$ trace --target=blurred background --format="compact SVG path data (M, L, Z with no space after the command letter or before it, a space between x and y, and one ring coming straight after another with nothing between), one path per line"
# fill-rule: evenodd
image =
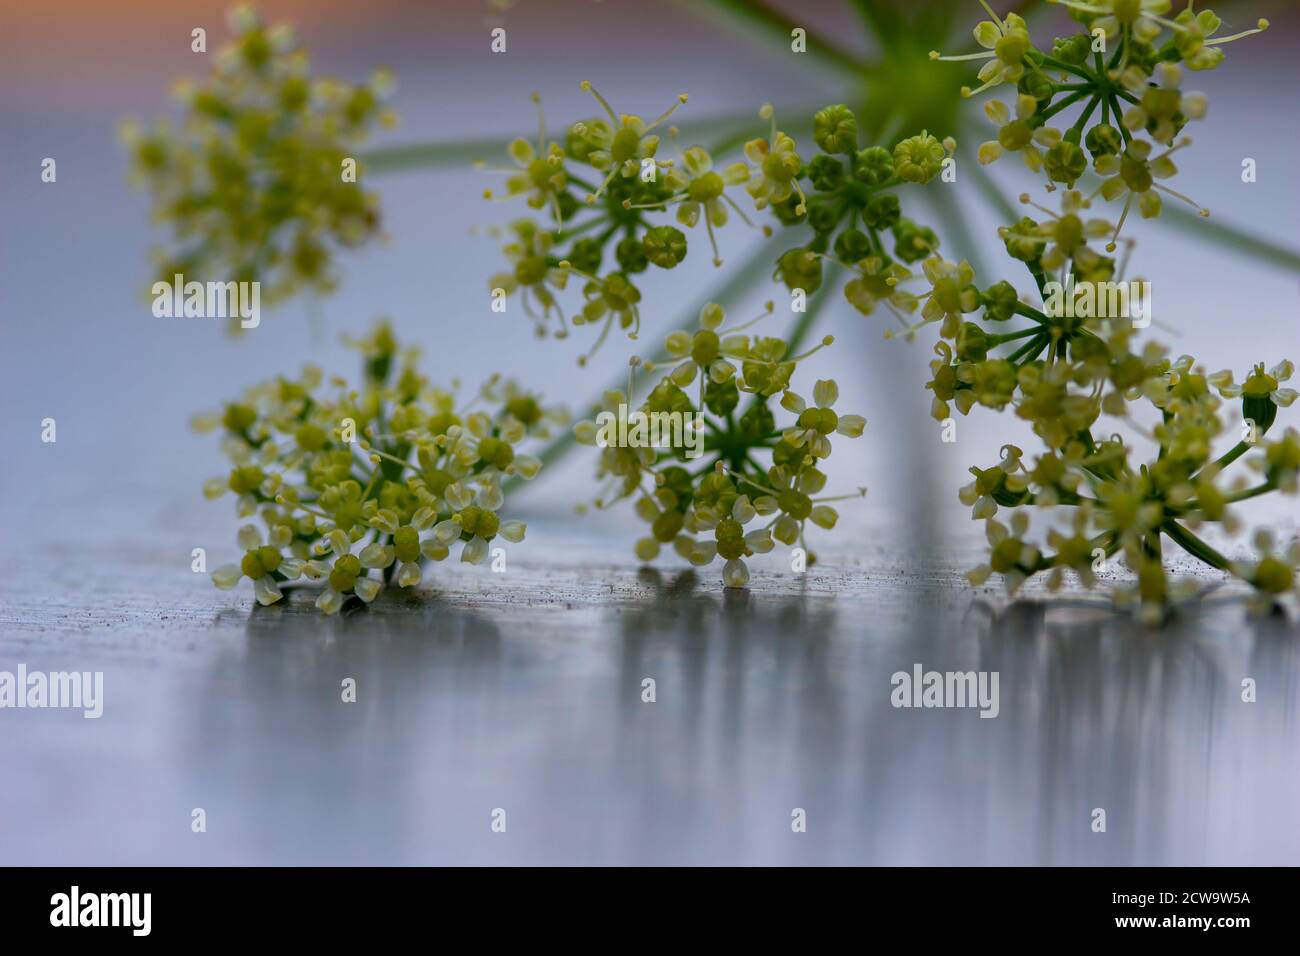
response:
M737 220L721 232L723 270L696 254L677 270L644 273L645 336L637 345L613 338L586 371L573 364L589 338L538 341L517 307L502 316L488 311L487 281L504 259L484 229L526 213L525 205L483 202L481 192L501 178L471 169L466 156L433 168L374 174L367 185L380 191L387 241L339 257L344 279L339 294L309 304L299 298L268 314L254 336L229 342L215 323L154 320L147 307L148 247L166 238L149 227L147 197L130 191L115 128L122 119L176 115L167 91L178 77L204 75L209 57L190 52L190 29L206 26L211 51L224 40L229 3L193 1L179 4L62 2L54 10L7 3L0 47L0 161L4 168L0 256L6 439L29 450L41 417L56 416L62 438L55 454L99 463L103 472L164 490L197 486L217 465L210 441L189 434L185 422L250 384L308 359L351 376L354 363L338 336L390 315L400 336L424 347L431 377L472 382L505 370L577 410L621 371L630 352L656 342L765 242ZM925 63L926 44L899 35L887 49L871 42L851 4L827 0L789 5L786 13L863 60L887 65L863 79L812 52L795 55L728 3L680 4L582 0L516 4L498 19L488 3L262 3L267 19L292 21L317 70L358 82L381 63L395 69L401 126L374 146L531 136L536 120L529 92L540 91L554 131L592 112L578 81L591 78L618 109L655 116L680 91L692 94L681 122L752 116L768 100L790 119L837 100L883 110L901 97L923 117L956 107L972 129L935 129L972 148L991 134L978 103L957 101L956 89L972 71ZM961 511L951 490L966 480L965 467L992 463L1002 442L1028 434L1008 434L1008 415L962 419L956 445L940 445L923 389L929 342L883 342L886 314L863 319L837 296L817 328L835 333L838 345L819 357L816 373L839 379L842 405L868 417L867 437L837 448L835 463L845 486L870 485L869 505L844 509L848 520L907 513L911 524L942 508ZM1177 185L1226 221L1294 249L1300 189L1291 169L1297 146L1294 7L1264 3L1231 3L1223 13L1230 27L1248 28L1260 14L1274 17L1268 32L1230 46L1222 68L1186 79L1211 98L1208 118L1188 128L1197 145L1183 153ZM1212 369L1274 363L1296 345L1297 269L1266 264L1248 251L1199 242L1163 220L1131 223L1127 233L1140 240L1132 271L1153 281L1155 319L1174 353L1191 352ZM906 196L908 213L937 227L949 256L964 255L1024 286L992 234L1002 220L968 175L954 183ZM568 506L590 470L579 454L531 491L533 504ZM960 28L944 51L973 49L968 30L984 13L975 2L938 4ZM1033 184L1014 157L989 168L1009 199ZM1037 36L1066 32L1061 12L1033 2ZM957 236L924 207L928 199L956 206L966 234ZM762 280L736 309L751 314L783 289ZM499 22L508 30L508 53L490 54L488 31ZM58 158L58 183L40 182L40 159ZM1257 160L1258 182L1241 183L1242 158ZM772 259L796 240L779 234L766 243ZM506 157L483 144L466 152L501 164ZM889 70L906 68L910 84L895 83ZM22 453L16 467L45 465Z
M378 151L409 144L468 143L432 167L376 170L366 183L381 194L385 240L340 256L340 292L267 310L254 333L234 341L214 322L153 319L146 296L153 231L146 196L129 190L118 122L177 114L167 92L177 77L205 75L211 56L190 52L190 30L205 27L211 52L227 37L228 2L0 2L0 433L0 666L108 668L109 714L97 723L38 713L0 716L0 757L31 770L0 781L0 862L124 862L330 862L311 845L338 837L342 861L1032 862L1294 861L1296 663L1289 630L1252 631L1237 607L1195 621L1185 644L1126 650L1144 636L1103 615L1048 626L1041 611L975 619L957 572L975 563L979 532L955 497L970 464L991 465L1004 441L1037 446L1008 416L960 419L956 444L941 444L924 389L929 343L884 342L885 316L862 318L836 293L815 330L838 340L818 356L815 375L839 380L841 408L869 419L865 437L836 444L831 487L870 486L867 501L845 506L816 575L792 585L779 555L758 563L752 596L720 595L714 569L667 584L636 572L630 510L575 518L572 506L594 493L591 456L577 451L552 467L520 498L531 525L519 575L500 585L453 570L426 603L337 622L250 612L248 593L219 593L189 569L189 549L204 545L214 567L235 555L230 501L204 502L200 483L223 469L214 439L189 432L189 417L307 360L351 377L357 368L338 338L387 315L402 339L420 345L433 380L509 373L577 411L623 369L634 346L614 335L586 370L575 365L587 339L538 340L514 302L504 316L488 310L488 278L503 260L488 230L526 211L480 198L499 179L471 168L470 159L504 160L503 142L536 129L530 92L540 91L553 132L593 111L578 82L589 78L619 110L654 116L684 90L683 125L754 117L764 101L789 118L841 100L859 107L866 126L895 112L971 150L990 135L978 103L956 101L973 71L927 64L931 38L920 29L874 40L854 4L521 0L502 13L485 2L261 2L266 18L292 22L317 71L360 82L378 64L395 70L400 127L372 143ZM1211 100L1175 184L1238 229L1294 251L1279 260L1241 241L1213 244L1190 223L1131 221L1134 273L1153 282L1155 334L1214 369L1298 357L1297 7L1261 1L1215 5L1231 29L1271 17L1269 32L1229 46L1222 68L1187 79ZM921 727L880 706L895 663L991 660L1026 677L1000 722L941 713ZM676 270L644 275L642 351L703 304L736 265L796 244L731 223L719 235L724 268L697 254ZM1025 286L993 236L1002 214L962 165L957 180L905 198L907 214L938 229L946 253ZM464 836L454 822L504 787L554 809L579 791L604 829L501 851ZM644 648L697 689L699 708L649 730L610 696L636 684ZM753 840L746 812L787 814L803 783L853 837L799 847ZM155 820L202 804L201 792L219 793L241 828L222 848L182 846ZM323 702L347 668L371 668L392 694L347 731ZM1279 676L1265 721L1204 712L1207 698L1231 702L1243 665L1263 657ZM1128 805L1129 838L1099 849L1059 821L1101 798ZM978 3L900 3L913 17L955 24L943 51L969 52ZM628 753L676 752L696 738L716 752L626 775ZM347 759L381 782L317 798ZM1024 168L1006 159L988 172L1009 199L1032 185ZM1037 39L1067 30L1061 10L1024 3ZM732 313L752 314L783 291L763 273ZM1246 786L1222 753L1245 749L1272 769ZM985 783L975 810L942 797L970 773ZM785 19L835 43L791 54ZM1294 528L1293 500L1257 502L1260 520ZM508 53L489 52L491 27L507 28ZM58 420L58 444L39 442L44 417ZM58 183L41 183L42 158L58 159ZM360 824L368 805L394 807L393 816ZM1082 797L1073 785L1094 778L1104 797ZM1243 158L1256 160L1258 181L1241 183ZM426 805L448 811L443 823L424 825ZM1161 794L1187 800L1162 818ZM432 682L401 684L403 668ZM446 803L420 802L442 784Z

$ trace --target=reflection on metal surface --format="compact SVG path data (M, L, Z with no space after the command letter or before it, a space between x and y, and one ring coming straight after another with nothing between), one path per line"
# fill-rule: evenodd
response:
M1300 633L1283 618L1247 619L1233 602L1210 603L1162 632L1147 630L1114 613L1080 601L985 603L940 587L859 585L829 595L815 573L794 587L726 593L693 573L619 572L600 582L578 569L526 572L496 590L385 594L374 605L322 622L304 594L287 606L217 613L212 625L195 633L185 662L106 658L106 713L95 736L41 714L6 715L0 758L27 771L0 788L0 819L25 821L0 843L3 862L612 863L1283 863L1300 854L1296 752ZM1001 713L987 721L972 710L907 710L890 706L890 674L919 664L928 669L999 672ZM208 833L189 833L189 813L197 805L208 812ZM508 811L507 833L489 829L495 807ZM807 833L790 830L793 809L806 810ZM1257 681L1257 703L1241 701L1244 678ZM340 699L345 677L356 681L356 703ZM1106 810L1106 833L1091 830L1096 808ZM644 679L655 680L656 702L642 701ZM553 597L535 599L543 579Z

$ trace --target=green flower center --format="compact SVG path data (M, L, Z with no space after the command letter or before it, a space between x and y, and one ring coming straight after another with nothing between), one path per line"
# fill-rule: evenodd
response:
M268 546L264 546L248 550L241 561L241 572L250 579L255 580L272 573L278 568L281 562L281 556L277 549Z
M515 278L522 285L533 285L542 281L545 277L548 268L545 258L538 256L528 256L519 260L515 268Z
M545 191L555 188L552 180L559 169L544 158L537 158L530 162L527 168L527 174L530 181L537 189Z
M330 586L336 591L344 593L352 589L361 571L360 561L355 555L347 554L338 558L329 576Z
M999 128L998 135L998 143L1008 150L1013 151L1021 149L1031 142L1033 131L1028 122L1024 120L1014 120Z
M996 573L1005 574L1015 569L1020 561L1022 549L1022 543L1017 539L1009 537L1004 539L994 546L990 555L990 565Z
M634 129L623 127L614 134L610 150L613 161L620 164L638 157L640 142L640 137Z
M1113 14L1121 24L1132 25L1141 14L1141 0L1113 0Z
M529 426L535 424L540 420L542 412L540 406L536 400L530 396L516 396L506 403L506 411L523 424Z
M499 527L499 517L493 512L478 506L470 506L459 513L461 526L463 534L480 537L488 541L497 534Z
M256 491L260 485L264 476L261 468L254 465L248 465L234 468L230 474L229 483L230 489L237 494L250 494Z
M1133 192L1140 193L1148 191L1152 187L1153 179L1149 164L1144 160L1134 158L1126 152L1121 160L1120 171L1120 176Z
M1068 214L1063 216L1057 221L1054 232L1054 239L1064 252L1071 254L1085 243L1083 223L1077 215Z
M1285 562L1270 556L1262 559L1256 567L1253 583L1260 589L1273 594L1279 594L1286 591L1291 587L1293 579L1292 569Z
M1031 43L1027 31L1020 29L1012 29L1002 36L996 44L995 51L998 60L1007 65L1019 65L1031 48Z
M702 203L717 199L723 194L724 186L724 181L718 173L710 171L692 180L688 188L688 195L691 200Z
M810 497L792 489L781 492L777 499L780 509L796 520L804 520L811 514L812 504Z
M779 184L786 184L794 178L794 172L791 168L791 164L787 162L785 156L775 152L770 152L763 160L761 165L764 178Z
M662 543L672 542L681 530L684 522L684 517L681 512L671 510L662 512L656 517L652 524L652 532L656 540Z
M1278 381L1266 373L1261 365L1256 367L1244 383L1242 391L1243 397L1256 398L1263 398L1268 396L1279 387Z
M510 444L499 438L488 436L480 440L478 452L480 459L500 469L505 469L514 461L514 451Z
M295 434L295 440L299 447L306 451L318 451L326 444L328 437L324 429L317 425L310 423L305 423L298 428Z
M692 342L691 357L700 367L707 367L718 357L720 345L719 337L712 330L702 330L694 334Z
M945 313L958 313L962 312L961 288L955 279L944 277L934 283L934 298Z
M394 546L398 560L407 563L416 561L420 555L420 545L418 533L415 528L408 525L399 528L394 535Z

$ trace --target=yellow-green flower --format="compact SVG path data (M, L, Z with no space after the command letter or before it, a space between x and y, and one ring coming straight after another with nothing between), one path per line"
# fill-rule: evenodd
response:
M212 576L216 586L227 589L249 577L259 604L272 604L285 598L284 584L300 580L325 582L315 605L326 613L337 613L352 595L369 604L392 579L402 588L419 585L427 562L445 560L460 541L460 560L478 565L489 557L497 541L520 542L525 534L523 522L502 518L506 478L533 479L541 468L541 460L521 449L529 439L545 434L546 424L567 422L567 416L511 381L492 377L469 403L457 403L453 392L432 386L416 369L417 352L401 347L385 322L363 339L348 342L364 357L363 388L352 390L342 378L323 384L317 371L296 380L280 378L248 390L243 399L195 422L202 431L224 431L223 448L235 466L228 481L213 479L203 486L206 498L234 492L239 516L259 515L266 531L247 523L238 532L241 562L219 568Z
M637 515L650 526L650 534L637 540L633 550L640 561L654 561L666 544L692 565L704 566L721 557L723 584L743 588L751 578L746 559L773 550L777 543L806 547L803 537L807 522L829 530L839 518L831 503L840 499L820 495L828 479L819 466L831 454L831 435L858 438L866 420L832 410L839 392L831 379L814 384L814 408L787 387L799 364L832 341L830 337L801 354L790 356L784 339L743 334L745 329L773 311L770 303L760 317L727 330L723 310L712 304L704 308L698 332L673 332L666 346L672 365L637 409L628 408L636 370L659 371L655 364L632 359L628 390L606 392L591 418L574 427L577 442L599 448L597 476L603 485L593 501L598 509L632 498ZM629 427L635 415L643 423L653 416L678 425L665 446L638 439ZM779 393L782 408L797 415L790 427L779 429L770 400ZM682 388L700 382L697 402Z
M597 170L607 172L604 181L586 197L587 203L594 203L605 191L616 176L631 178L639 175L645 160L654 160L660 140L653 132L689 99L685 93L679 95L676 102L652 123L647 124L641 117L634 114L616 114L610 105L588 81L583 81L580 88L591 93L608 115L610 124L582 124L576 135L587 140L586 161ZM655 160L656 166L665 167L671 164Z
M1043 154L1039 147L1050 149L1060 142L1061 135L1059 131L1047 126L1034 127L1029 123L1039 104L1034 97L1022 94L1016 97L1016 113L1013 120L1006 105L1001 100L989 100L984 108L987 117L998 129L997 139L984 142L978 149L977 158L982 165L987 165L997 160L1005 152L1019 152L1028 168L1035 172L1041 171L1043 163Z
M744 151L746 157L755 167L746 187L759 210L784 201L796 194L799 198L799 203L795 210L796 215L803 215L806 210L806 197L799 183L799 177L803 164L796 150L796 143L788 134L778 131L773 107L766 103L760 110L760 117L771 122L770 137L754 139L745 144Z
M731 164L720 173L713 170L712 157L701 147L695 146L684 150L681 164L669 170L665 177L675 196L667 202L678 204L676 220L688 228L694 228L703 216L714 255L714 265L722 266L713 229L725 226L729 219L728 206L748 223L744 213L725 192L727 187L746 184L749 177L749 168L741 162Z
M953 56L943 56L937 51L930 51L930 59L948 61L987 60L977 73L982 85L977 88L962 87L961 95L968 98L1003 82L1015 82L1024 74L1028 56L1034 49L1024 20L1016 14L1008 14L1005 19L997 17L985 1L981 0L981 4L989 14L992 20L981 22L972 30L976 43L987 52Z
M131 153L133 178L151 194L155 218L171 230L169 247L155 253L157 278L170 282L177 273L190 280L259 282L261 301L269 305L301 290L331 292L337 281L335 250L360 246L380 233L378 195L366 188L365 168L357 164L358 151L376 127L393 125L396 117L382 105L393 84L390 73L377 70L368 83L354 86L326 77L312 77L308 58L287 27L268 27L247 7L239 7L233 18L235 41L213 57L213 72L206 81L178 83L176 94L187 113L179 125L162 120L147 130L128 122L122 136Z

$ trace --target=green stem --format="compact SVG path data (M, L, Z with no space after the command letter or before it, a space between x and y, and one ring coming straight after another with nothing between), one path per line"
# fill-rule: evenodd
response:
M1186 227L1186 235L1190 238L1213 244L1220 249L1227 249L1236 255L1269 263L1295 273L1300 273L1300 251L1277 244L1216 218L1201 217L1196 211L1169 203L1162 211L1161 218L1177 226Z
M1229 503L1234 503L1246 500L1276 490L1277 485L1270 480L1260 484L1226 496L1225 501Z
M383 173L437 167L465 167L486 156L503 155L508 138L492 138L488 139L419 143L376 148L362 153L359 158L359 165L364 172Z
M554 242L562 243L586 233L606 222L607 218L603 213L571 228L562 230L554 235Z
M1131 135L1122 121L1123 112L1113 90L1108 95L1108 99L1118 127L1124 141L1126 145L1131 142Z
M1207 467L1221 471L1254 447L1251 443L1240 441ZM1205 468L1196 474L1198 476L1204 472Z
M1031 120L1035 126L1040 126L1057 113L1067 108L1087 95L1087 90L1072 93L1053 104L1041 113L1035 113Z
M1023 346L1006 359L1014 365L1022 359L1029 361L1037 357L1048 343L1048 339L1046 335L1041 334L1032 338Z
M1014 313L1030 319L1038 323L1043 326L1050 326L1052 321L1046 314L1033 307L1021 302L1017 302L1013 309Z
M1230 563L1227 558L1196 535L1171 518L1166 518L1160 528L1177 544L1188 553L1216 569L1226 571L1230 570Z
M1032 327L1014 332L1001 334L987 337L987 343L992 346L1042 333L1042 329L1038 327Z
M1036 52L1030 54L1030 58L1037 58L1042 65L1050 66L1055 69L1075 75L1087 81L1091 84L1097 79L1090 73L1083 69L1066 63L1046 54Z
M1159 531L1155 531L1144 536L1142 546L1145 553L1148 557L1158 562L1162 561L1162 557L1161 536Z
M1277 485L1269 480L1258 485L1229 494L1224 497L1224 503L1231 504L1246 500L1268 493L1277 489ZM1198 511L1201 507L1200 501L1193 499L1178 507L1166 507L1166 513L1167 517L1177 517Z
M1072 129L1081 133L1084 127L1097 107L1098 103L1102 101L1103 97L1098 94L1093 96L1090 100L1087 106L1073 125Z

